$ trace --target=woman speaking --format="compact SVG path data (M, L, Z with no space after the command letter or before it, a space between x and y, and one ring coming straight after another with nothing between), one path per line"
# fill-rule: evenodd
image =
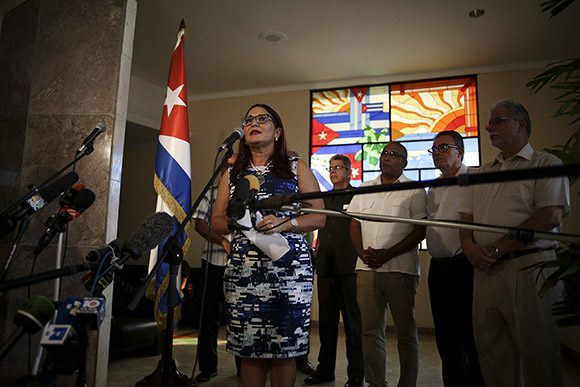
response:
M227 351L242 358L241 368L242 386L265 386L267 371L271 372L270 383L273 387L294 385L296 374L295 358L308 353L313 276L309 246L302 234L323 227L325 222L324 215L309 214L298 216L294 211L264 210L258 217L255 227L256 234L251 236L249 232L234 231L229 259L224 278L224 284L227 326ZM253 175L259 182L258 198L263 199L273 195L319 191L318 182L305 162L288 152L281 118L274 109L264 104L256 104L249 109L242 121L244 136L240 143L236 162L221 179L212 219L213 227L223 233L229 233L226 209L237 182L246 176ZM256 247L265 239L280 241L285 247L285 253L279 256L267 249ZM301 204L314 208L323 208L322 199L306 201Z

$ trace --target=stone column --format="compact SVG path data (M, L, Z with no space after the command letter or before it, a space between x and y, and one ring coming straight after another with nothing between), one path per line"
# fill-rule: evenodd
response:
M94 152L77 163L75 169L84 185L95 193L96 201L79 218L70 223L64 265L80 264L89 250L116 238L117 228L121 173L133 39L136 14L136 0L28 0L4 15L0 43L0 212L24 195L30 183L38 185L73 159L83 140L100 121L106 124L108 130L95 141ZM41 254L33 265L33 251L44 228L43 222L59 209L57 200L30 218L30 224L7 275L9 279L54 269L56 253L56 240ZM106 386L110 316L110 299L109 295L107 319L98 333L91 333L87 365L89 385ZM19 341L0 365L3 385L28 373L28 341L25 337ZM6 292L0 299L0 339L3 343L15 327L12 321L15 312L29 296L26 287ZM88 292L82 285L79 274L63 278L60 301L70 296L86 296ZM42 294L53 298L53 280L31 286L30 295ZM1 241L0 262L3 266L12 241L10 236ZM34 359L40 334L32 335L32 358Z

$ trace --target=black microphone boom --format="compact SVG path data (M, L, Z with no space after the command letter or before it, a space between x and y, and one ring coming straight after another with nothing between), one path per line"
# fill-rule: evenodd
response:
M4 216L0 219L0 238L2 238L11 232L19 221L26 216L31 215L38 211L54 200L65 190L76 182L80 178L76 172L69 172L69 173L60 178L44 188L33 194L21 203L21 209L13 214Z
M268 198L260 200L254 204L256 210L263 209L279 209L283 206L292 204L300 200L300 194L294 193L290 193L292 194L287 194L273 195Z
M224 141L220 147L219 146L218 152L220 152L227 148L232 146L236 141L243 138L244 136L244 132L242 128L236 128L230 136Z
M95 140L98 136L106 131L106 125L103 123L98 123L91 133L86 137L82 144L77 151L77 155L84 152L88 154L92 153L93 149L93 144Z

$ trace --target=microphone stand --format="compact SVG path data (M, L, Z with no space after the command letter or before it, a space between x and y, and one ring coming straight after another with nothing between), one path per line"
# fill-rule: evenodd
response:
M129 310L133 311L139 302L143 298L147 286L157 271L161 264L165 262L170 263L169 282L167 300L167 308L164 350L162 357L154 372L136 383L136 387L155 386L159 386L161 380L161 385L165 387L170 385L175 386L187 386L191 380L177 370L172 355L174 324L174 312L176 301L175 293L176 277L183 258L183 252L177 237L185 230L185 226L189 223L194 213L205 194L211 187L214 181L221 171L227 165L227 161L233 154L232 144L230 144L219 165L214 171L208 182L204 187L175 233L168 239L165 245L161 256L152 269L128 306ZM173 375L173 379L169 378Z
M518 169L502 171L477 173L467 173L458 175L454 177L440 178L422 181L409 181L400 183L388 184L383 184L323 192L291 193L292 194L273 195L269 198L259 202L255 205L257 209L277 209L284 205L288 205L294 202L311 199L318 199L326 197L339 196L347 194L361 194L396 191L415 189L423 189L431 187L451 186L455 185L462 186L469 186L473 185L526 180L555 177L560 176L576 176L580 175L580 163L534 168Z
M580 236L572 234L538 231L530 229L523 229L515 227L509 227L497 225L489 225L477 223L468 223L457 221L446 220L426 219L416 219L385 215L351 212L344 212L324 209L300 208L296 206L284 205L280 209L286 211L295 211L308 213L351 218L377 222L395 222L415 225L443 227L495 233L506 234L515 239L523 239L527 240L538 239L542 239L555 240L570 243L580 243Z
M93 269L90 263L83 263L81 264L70 265L59 269L47 271L29 276L21 277L5 281L0 284L0 292L30 285L61 277L73 275L77 273L87 271Z
M55 270L61 269L64 257L64 240L66 231L66 227L59 229L58 234L58 238L56 256ZM45 351L44 347L41 345L39 345L31 374L34 378L37 376L40 366L41 361ZM60 277L56 277L54 283L54 293L53 300L56 304L59 300L61 285L61 281ZM56 318L57 312L56 310L52 320L54 322Z

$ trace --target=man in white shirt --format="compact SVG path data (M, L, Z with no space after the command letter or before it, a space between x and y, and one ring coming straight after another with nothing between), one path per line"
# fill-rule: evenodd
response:
M473 268L462 251L459 230L455 228L428 226L426 236L429 253L432 257L429 268L428 283L437 348L442 362L442 374L443 382L446 387L458 386L471 386L475 387L484 385L473 335L472 318ZM437 133L432 148L428 150L432 155L435 167L440 170L444 179L467 173L467 167L462 163L464 152L464 143L461 135L454 131L445 131ZM459 208L466 189L458 186L430 187L427 197L427 213L429 219L458 221L459 217Z
M555 259L556 242L549 240L535 240L523 235L518 238L508 235L467 230L460 230L463 250L475 269L473 317L475 340L486 386L559 386L563 384L560 367L558 334L551 312L552 304L560 297L562 288L558 286L540 298L538 291L547 273L543 273L539 278L526 267L530 265ZM563 217L570 211L569 183L567 178L556 177L542 179L477 185L468 190L460 209L462 221L515 227L540 231L559 231ZM548 153L535 151L528 142L531 132L531 120L528 112L521 104L514 101L504 100L495 104L490 111L490 118L486 127L492 144L501 150L496 159L481 168L482 172L534 168L562 164L558 158Z
M400 374L399 387L415 386L418 373L418 340L415 316L415 298L419 275L418 245L425 235L425 227L393 222L374 222L352 219L350 230L351 239L359 257L357 264L357 280L358 300L361 313L363 329L363 352L366 382L371 386L386 387L386 338L387 306L390 308L397 332L398 347L400 362ZM417 189L358 195L354 197L347 212L396 216L404 218L421 219L426 217L426 192L422 189ZM384 147L380 160L381 175L373 180L363 183L362 186L397 183L411 181L402 173L407 164L407 150L401 143L391 142Z

